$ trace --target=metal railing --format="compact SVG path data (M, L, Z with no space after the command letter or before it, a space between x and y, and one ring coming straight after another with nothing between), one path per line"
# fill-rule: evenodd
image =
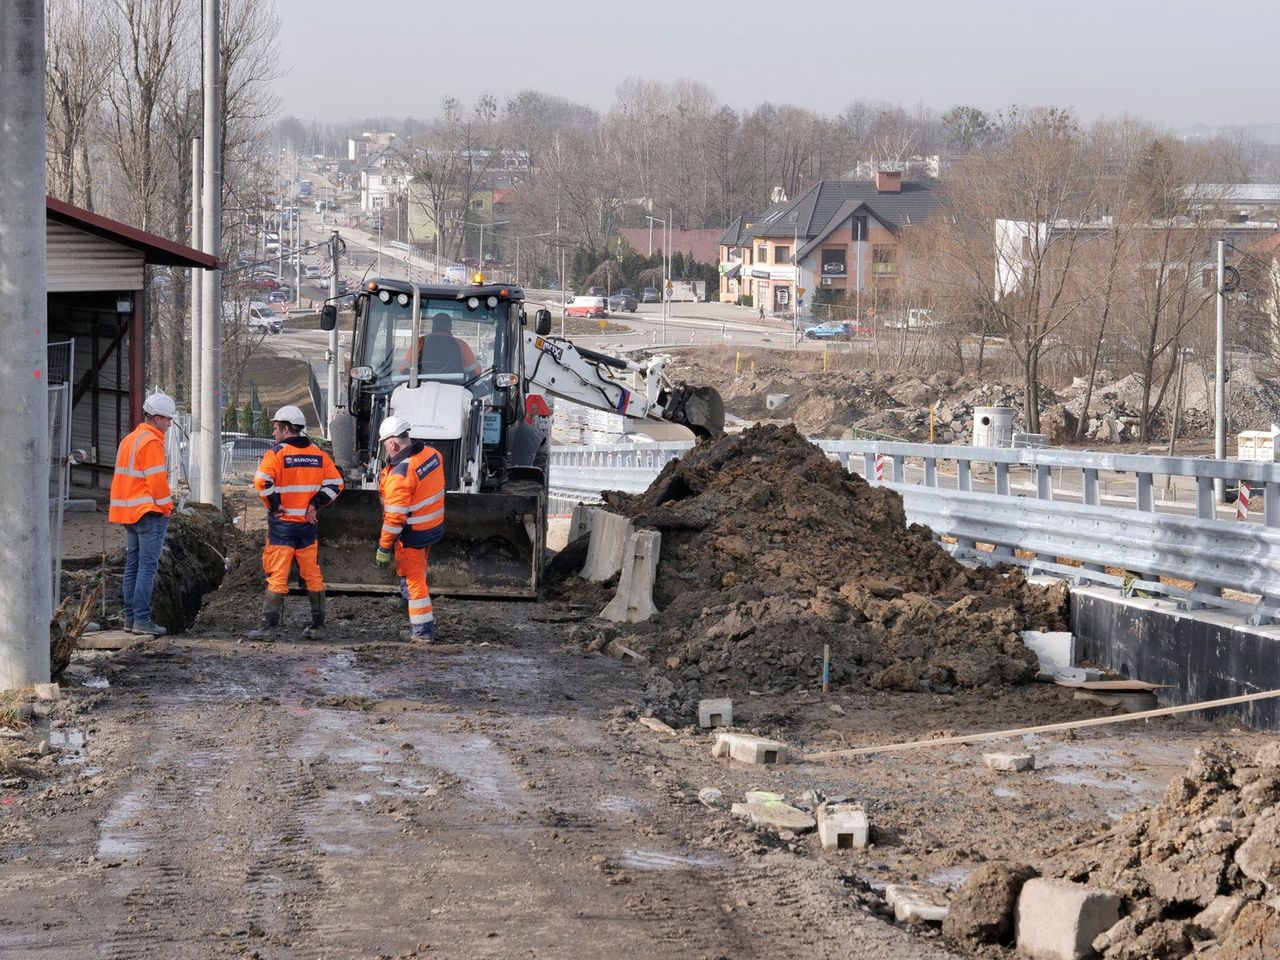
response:
M1006 562L1084 582L1095 582L1178 598L1183 607L1212 606L1235 610L1260 623L1280 619L1280 463L1273 463L1034 449L987 448L890 442L818 440L816 444L848 469L862 473L872 483L882 482L902 496L908 522L926 524L936 534L956 541L947 548L959 558L985 562ZM668 460L680 456L690 443L553 448L550 485L559 502L596 500L607 488L640 493ZM1224 512L1215 499L1215 481L1250 484L1254 504L1261 498L1262 509L1241 523L1233 510ZM1223 596L1232 591L1248 596Z

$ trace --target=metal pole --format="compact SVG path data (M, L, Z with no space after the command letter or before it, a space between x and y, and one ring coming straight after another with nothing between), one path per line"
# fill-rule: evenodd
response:
M7 570L0 583L0 690L49 681L52 553L48 510L50 457L47 369L46 232L45 213L45 28L43 0L19 0L6 6L6 27L0 34L0 130L0 182L4 183L0 214L0 333L6 346L0 353L0 445L6 453L0 460L0 551Z
M278 266L277 273L283 283L283 249L285 241L284 212L283 186L280 187L281 192L278 204L277 237L278 253Z
M293 225L293 254L295 269L295 307L301 307L301 283L302 279L301 258L302 235L300 210L294 205L291 214L291 221Z
M206 428L202 431L200 467L203 502L219 508L222 503L221 478L221 414L222 410L221 379L222 300L221 271L217 269L207 272L203 279L201 412ZM203 251L220 259L222 247L221 201L222 175L221 151L220 24L220 0L204 0L204 150Z
M327 434L332 439L332 424L335 418L338 405L339 377L338 364L339 338L337 325L329 332L328 359L328 392L327 411L329 423ZM338 296L340 240L338 230L332 230L330 240L330 257L331 273L329 285L329 296L332 303L336 306Z
M200 469L200 440L201 432L200 401L202 385L202 270L192 269L190 273L191 299L190 347L191 353L190 408L190 428L188 438L187 464L189 496L195 502L201 501ZM202 143L200 138L193 138L191 146L191 246L198 251L202 246Z
M1215 457L1219 460L1226 460L1226 399L1225 334L1225 239L1219 239L1217 243L1216 347L1215 352L1216 363L1215 376ZM1215 491L1217 502L1225 502L1225 481L1218 478L1215 482Z

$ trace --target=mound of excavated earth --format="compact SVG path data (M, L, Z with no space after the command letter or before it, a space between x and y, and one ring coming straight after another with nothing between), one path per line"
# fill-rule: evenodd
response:
M889 690L939 690L1028 681L1037 673L1037 658L1020 642L1021 629L1061 627L1063 592L1029 588L1018 574L968 569L951 558L922 526L907 526L900 496L848 473L790 427L760 426L698 446L681 460L670 463L642 496L607 495L612 508L630 516L638 526L660 530L662 543L655 598L663 613L627 641L690 680L765 689L819 676L824 643L831 646L832 682L858 681Z
M1109 960L1137 960L1150 957L1178 958L1197 953L1218 942L1213 955L1217 960L1280 957L1280 807L1280 744L1267 744L1253 760L1225 747L1199 753L1184 775L1172 781L1162 804L1133 814L1083 850L1077 850L1062 871L1068 879L1111 890L1123 899L1122 920L1094 945Z

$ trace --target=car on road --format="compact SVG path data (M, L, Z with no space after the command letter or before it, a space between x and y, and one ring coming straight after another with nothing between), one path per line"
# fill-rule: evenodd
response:
M269 304L281 304L288 303L289 299L289 292L284 289L276 289L268 293L265 301Z
M337 291L339 296L345 296L349 291L349 281L345 278L339 278L337 284Z
M608 303L610 310L617 312L637 312L637 301L633 294L620 292L610 297Z
M249 307L246 317L246 321L249 327L273 334L280 334L283 328L283 317L275 311L269 303L252 303Z
M604 296L575 296L567 301L564 310L564 316L569 317L576 317L608 318L608 305Z
M465 284L467 281L467 272L465 267L461 265L454 265L447 268L444 275L444 282L447 284Z
M660 293L657 288L651 287L644 287L639 302L646 303L656 303L661 302Z
M262 274L250 277L248 281L249 288L256 291L267 292L278 290L283 286L282 282L279 278L269 275Z
M806 339L817 340L851 340L862 331L853 323L839 322L830 322L806 327L803 331L803 335Z
M317 280L322 279L322 270L318 265L310 264L304 267L304 278L308 280Z

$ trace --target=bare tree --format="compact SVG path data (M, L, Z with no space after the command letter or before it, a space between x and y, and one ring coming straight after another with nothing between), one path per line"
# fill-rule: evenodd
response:
M90 167L90 148L99 107L113 60L111 53L115 39L112 21L100 5L87 3L83 0L48 0L46 54L48 178L50 193L88 209L93 209L92 177Z

